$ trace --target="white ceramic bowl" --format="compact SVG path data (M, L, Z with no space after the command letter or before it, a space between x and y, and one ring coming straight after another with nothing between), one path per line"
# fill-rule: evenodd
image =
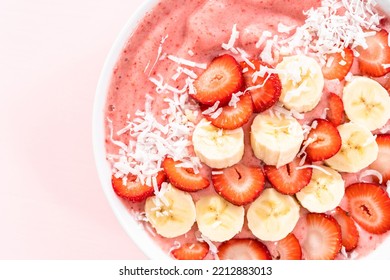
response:
M144 16L159 0L146 0L134 13L122 30L114 43L103 67L97 88L95 99L93 115L93 146L95 159L100 180L105 194L117 218L129 236L150 259L169 259L166 253L157 245L140 225L133 219L128 210L112 189L111 180L111 170L110 166L106 160L105 145L104 109L107 95L114 67L118 60L121 52L125 46L129 38L137 26L138 23ZM365 258L371 260L378 259L390 259L390 237L375 251ZM387 3L386 10L390 10L390 0L382 0L381 2Z

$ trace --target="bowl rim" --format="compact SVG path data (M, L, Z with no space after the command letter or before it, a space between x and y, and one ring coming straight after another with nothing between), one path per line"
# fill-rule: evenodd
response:
M134 11L116 38L105 60L104 65L101 71L95 94L93 107L92 126L92 141L94 157L100 183L106 197L117 219L128 235L143 253L151 259L169 259L167 252L164 252L146 232L141 223L137 222L130 214L128 209L117 195L113 191L111 185L111 168L106 158L105 139L105 103L111 81L113 71L123 50L132 34L137 28L139 23L146 14L149 11L157 4L159 0L146 0Z
M105 140L105 112L104 107L113 72L122 51L132 34L137 28L139 23L143 18L160 0L146 0L135 10L134 10L126 23L117 36L106 58L100 74L94 98L92 122L92 144L94 157L100 183L104 193L117 219L127 234L142 252L148 257L153 260L165 260L170 259L168 252L164 252L147 232L141 223L137 222L131 215L128 209L121 200L114 192L111 185L111 169L110 165L106 159ZM390 258L385 253L390 251L390 235L374 250L360 260L382 260Z

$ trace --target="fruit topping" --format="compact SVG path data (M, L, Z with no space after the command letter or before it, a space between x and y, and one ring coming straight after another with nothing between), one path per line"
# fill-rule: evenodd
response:
M269 251L265 245L258 240L252 239L246 238L248 239L232 239L228 241L221 244L218 248L218 255L219 259L224 260L271 260L271 256Z
M306 151L308 157L312 162L318 161L322 161L326 159L330 158L336 154L340 150L342 142L340 135L336 127L329 121L322 119L317 119L313 121L317 123L316 127L311 130L307 138L311 143L307 146Z
M209 185L209 180L201 175L200 173L196 174L194 173L193 169L189 168L177 167L180 163L179 161L175 161L171 158L167 158L163 161L162 166L167 176L169 181L172 185L178 189L185 191L192 192L201 190L207 188Z
M259 167L249 167L242 164L237 164L226 169L213 171L212 176L212 181L216 192L228 201L236 205L245 205L256 199L264 189L265 177L261 168Z
M171 251L171 253L174 257L175 259L180 260L201 260L205 258L209 251L209 245L205 242L197 242L193 243L186 243L182 245L178 248Z
M243 79L241 67L231 55L225 54L214 59L203 73L195 80L194 85L196 93L192 97L202 104L210 106L214 105L218 100L221 106L227 105L231 99L233 93L240 91L243 85Z
M303 188L310 182L312 175L312 168L298 169L295 168L299 166L301 159L296 158L291 162L278 168L274 166L270 166L268 165L264 167L265 172L268 179L275 189L281 193L290 195L294 194L298 192Z
M331 54L327 56L326 64L322 68L322 72L324 76L325 79L331 80L335 79L342 81L349 72L353 63L354 57L353 51L349 48L345 48L342 52Z
M348 210L352 218L364 229L368 232L375 234L381 234L390 230L390 199L387 193L378 185L370 183L356 183L346 187L346 195L348 203Z
M342 238L342 244L347 252L354 250L357 247L359 239L359 233L357 229L356 225L354 221L349 214L340 207L337 207L332 213L332 215L337 221L341 228Z

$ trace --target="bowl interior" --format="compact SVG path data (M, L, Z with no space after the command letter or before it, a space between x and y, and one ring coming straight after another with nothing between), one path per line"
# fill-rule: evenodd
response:
M168 255L154 242L150 236L139 223L134 220L129 211L122 202L120 198L113 192L111 184L111 168L106 159L105 144L104 110L107 95L110 84L113 71L123 49L131 35L144 15L160 1L158 0L146 0L133 14L120 33L107 57L106 61L102 70L96 92L93 115L93 145L95 160L100 180L105 194L118 220L126 232L145 254L151 259L169 259ZM390 241L388 237L377 249L364 259L389 259L390 245ZM390 0L384 0L383 2L390 3Z

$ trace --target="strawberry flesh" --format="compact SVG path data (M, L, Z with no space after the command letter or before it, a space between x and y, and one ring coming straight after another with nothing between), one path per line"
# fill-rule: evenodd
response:
M385 67L383 66L390 63L390 49L388 41L388 32L382 29L373 36L367 37L366 40L368 46L367 50L362 47L357 47L356 49L360 55L358 58L359 63L359 67L362 73L371 76L376 77L380 77L390 72L390 67Z
M328 98L329 106L329 110L327 114L327 119L337 127L343 123L345 118L344 111L344 107L342 99L337 95L334 93L330 93L329 97Z
M275 166L265 166L264 169L267 177L270 182L276 190L283 194L292 195L298 192L302 189L309 184L312 176L312 169L310 168L301 169L297 170L296 167L298 167L301 159L295 158L292 162L277 169Z
M371 164L369 168L372 169L376 170L381 173L383 182L387 182L390 178L390 134L379 134L376 139L377 145L378 143L379 150L377 159Z
M343 50L343 52L331 54L327 57L327 61L331 62L330 65L326 65L322 67L322 72L324 76L325 79L332 80L334 79L343 80L350 70L352 66L354 58L354 55L352 50L348 48L347 48Z
M359 239L359 233L357 229L356 225L354 221L346 211L339 207L338 207L333 211L332 215L336 220L340 226L341 227L342 239L342 244L345 248L347 252L354 250L357 247Z
M135 202L139 202L143 201L148 197L154 195L154 187L143 184L137 181L137 177L133 175L127 175L127 182L125 186L122 178L117 178L114 176L112 176L112 183L113 189L118 196L130 201ZM166 177L164 172L159 172L156 178L158 187L164 182Z
M265 180L264 174L261 168L255 167L248 167L242 164L237 164L233 166L222 170L215 170L212 174L212 182L217 193L231 203L239 206L248 204L256 199L260 195L264 188Z
M341 137L337 129L334 124L329 121L322 119L316 119L317 125L316 127L311 130L307 138L308 139L314 139L314 142L309 145L306 149L307 154L309 159L314 162L317 161L322 161L329 158L333 156L340 150L342 143Z
M387 193L378 185L371 183L356 183L347 187L345 193L348 203L348 207L350 215L363 229L370 233L377 234L382 234L390 230L390 199Z
M233 93L240 91L243 85L243 79L241 67L235 59L231 55L225 54L214 59L205 71L195 80L194 85L196 93L192 97L200 103L205 105L212 106L219 100L221 106L227 105L231 99Z
M269 251L265 245L259 241L254 239L247 238L245 239L232 239L221 244L218 248L218 256L220 260L271 260L271 256Z
M236 107L229 105L222 107L222 112L217 118L213 118L213 117L209 115L205 115L206 119L212 123L216 127L224 129L231 130L241 127L246 123L247 123L252 115L253 111L253 105L252 100L250 94L246 94L239 96L240 100L236 103Z
M302 258L302 252L300 244L298 240L294 234L292 233L291 233L281 240L278 241L270 244L268 248L274 260L301 260Z
M255 69L251 68L247 63L243 62L242 61L241 65L243 69L249 69L244 74L243 73L246 87L249 88L258 86L260 88L255 88L248 90L251 94L254 106L254 111L258 113L262 112L272 107L279 99L281 95L282 86L278 75L273 73L274 74L265 73L264 77L258 76L254 81L254 76L256 72L260 71L260 68L265 67L272 69L272 67L266 63L258 60L253 60L251 61L254 65Z
M304 259L311 260L331 260L335 259L337 255L340 251L342 246L341 240L342 240L341 234L341 230L340 226L335 219L331 216L321 213L309 213L305 216L306 224L306 229L304 238L301 241L302 250L303 250Z
M175 161L170 158L165 158L162 164L162 166L167 176L169 181L172 185L178 189L189 192L195 192L207 188L210 184L208 179L204 177L199 173L195 174L193 170L188 168L177 167L176 165L180 164L180 161Z
M180 260L201 260L205 258L209 251L209 246L207 243L203 242L196 242L194 243L186 243L180 246L179 248L172 250L171 254L173 255L175 259Z

